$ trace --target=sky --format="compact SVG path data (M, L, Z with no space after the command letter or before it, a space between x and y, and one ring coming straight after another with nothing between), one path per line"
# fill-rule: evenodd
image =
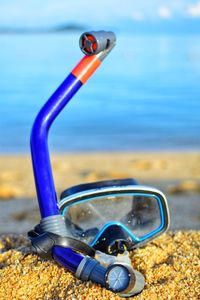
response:
M200 19L200 0L169 0L167 1L159 0L84 0L16 0L0 0L0 26L32 26L36 27L45 26L53 26L67 23L94 24L98 26L116 24L121 21L126 20L131 20L139 22L163 20L196 19Z

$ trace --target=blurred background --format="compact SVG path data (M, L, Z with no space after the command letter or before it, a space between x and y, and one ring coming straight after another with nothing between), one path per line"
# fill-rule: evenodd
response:
M78 43L80 34L86 30L114 30L117 36L117 46L102 66L76 96L59 118L51 133L50 142L52 149L56 151L65 151L144 150L199 150L200 146L200 83L200 1L192 0L175 0L161 1L127 0L93 1L89 0L83 1L46 0L41 2L37 0L0 0L0 99L1 103L0 132L0 153L27 153L29 149L29 135L34 118L41 106L55 90L82 57Z
M41 220L34 181L29 144L31 128L38 111L84 55L79 48L79 37L84 31L95 30L113 30L118 38L116 46L97 71L75 96L53 125L49 138L53 174L58 202L63 190L78 184L113 179L134 178L139 184L158 188L166 195L170 213L170 232L154 242L148 247L131 253L132 265L144 274L146 282L144 293L138 299L198 299L198 259L200 220L200 0L25 0L0 0L0 298L5 299L97 299L110 299L115 297L88 283L86 287L52 263L42 262L35 257L30 258L27 240L27 232L34 228ZM107 209L111 220L116 217L117 210ZM150 221L144 218L146 225Z

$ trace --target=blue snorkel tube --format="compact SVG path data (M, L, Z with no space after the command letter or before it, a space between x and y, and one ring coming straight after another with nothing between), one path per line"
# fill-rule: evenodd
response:
M56 118L76 93L100 65L103 59L108 55L115 45L116 39L114 33L110 32L101 31L97 32L87 32L82 35L80 39L80 46L85 55L83 58L54 93L39 112L36 118L32 129L31 138L31 148L32 160L35 182L41 217L40 223L34 231L29 232L29 238L31 239L34 251L44 258L54 259L63 266L75 274L79 278L83 280L90 280L124 296L131 296L141 291L144 286L144 280L142 275L131 267L130 261L124 263L118 262L111 256L105 254L108 263L99 261L93 258L94 254L94 250L89 246L74 239L68 237L68 233L64 218L61 214L59 210L52 172L48 147L48 134L51 126Z

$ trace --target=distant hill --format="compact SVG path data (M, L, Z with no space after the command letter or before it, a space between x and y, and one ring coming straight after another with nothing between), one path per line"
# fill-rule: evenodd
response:
M112 24L112 29L117 31L133 33L138 34L200 34L200 18L189 18L162 20L161 19L157 20L140 21L136 21L132 19L126 19L122 19L117 21L117 22ZM100 28L91 24L87 25L71 23L72 24L63 24L56 26L44 28L45 27L0 27L0 34L41 34L71 32L79 32L87 30L88 28L92 28L97 31ZM108 29L111 29L110 25ZM105 26L106 31L107 26Z
M69 25L61 25L54 28L54 31L81 31L85 30L86 26L82 25L75 24L71 24Z
M81 31L85 30L85 26L77 24L65 24L67 25L62 25L48 28L38 27L31 27L33 28L27 27L0 27L0 34L38 34L55 33L62 32L77 31Z

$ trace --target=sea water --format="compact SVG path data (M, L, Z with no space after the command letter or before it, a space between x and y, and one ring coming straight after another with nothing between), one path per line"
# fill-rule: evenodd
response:
M200 35L137 35L120 33L117 37L117 46L103 63L101 67L87 83L75 96L56 121L51 131L50 138L50 144L53 151L114 151L183 150L200 150ZM57 34L0 34L0 153L29 152L29 138L32 124L37 113L40 108L73 68L82 56L78 45L79 33L62 33Z

